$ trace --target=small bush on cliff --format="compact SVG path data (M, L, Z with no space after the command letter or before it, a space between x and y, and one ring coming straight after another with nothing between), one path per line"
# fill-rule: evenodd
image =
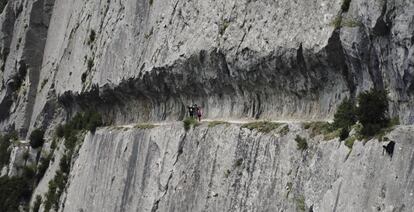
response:
M50 162L52 158L53 153L49 153L46 157L41 157L40 159L40 163L38 164L36 178L38 183L39 182L40 182L49 166Z
M224 125L224 124L228 125L230 123L223 121L213 121L209 123L208 126L210 128L216 127L216 126L220 125Z
M357 108L356 113L359 121L363 127L361 132L363 136L367 137L372 136L379 132L383 128L388 126L390 121L388 118L388 99L386 91L373 89L372 90L363 92L364 93L359 94L358 99L359 106Z
M351 0L343 0L342 7L341 5L342 12L348 12L350 6Z
M0 13L2 13L4 9L7 4L8 0L0 0Z
M5 136L0 135L0 169L5 165L7 165L9 161L10 157L11 150L9 148L13 140L18 140L17 132L11 132L13 133L8 133L4 135Z
M143 130L148 129L152 129L156 127L156 125L144 123L143 124L139 124L135 126L134 127L134 128L139 129L145 129Z
M333 127L336 129L345 128L349 128L355 124L357 120L355 104L349 99L347 98L342 101L342 102L338 107L336 113L334 114L334 118Z
M64 127L60 124L59 124L56 129L55 133L58 138L63 138L65 132L64 129L65 131Z
M304 129L310 130L310 133L311 137L315 137L317 135L323 135L324 137L324 139L332 139L338 136L339 136L339 134L332 126L332 125L326 122L307 122L309 123L304 123Z
M33 212L38 212L40 208L41 202L42 204L42 199L40 195L37 195L35 199L35 201L33 205Z
M259 131L257 132L268 133L276 129L283 124L279 123L277 123L266 121L260 121L258 122L253 122L245 124L242 125L241 128L246 128L250 130L255 130Z
M4 176L0 178L0 211L19 211L19 206L21 202L27 202L30 198L31 191L29 190L30 186L27 180L22 177L12 177Z
M298 150L302 150L302 151L307 149L308 148L308 144L307 143L306 138L300 137L302 136L297 135L295 139L295 142L296 140Z
M30 146L35 149L41 147L43 145L44 141L44 131L40 129L35 129L31 134L29 138L30 142Z
M191 117L187 118L183 121L183 123L185 131L188 131L192 126L196 126L198 123L196 119L194 118L189 118Z

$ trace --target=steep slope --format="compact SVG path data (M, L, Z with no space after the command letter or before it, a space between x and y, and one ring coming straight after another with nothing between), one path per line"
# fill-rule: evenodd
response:
M269 134L260 133L255 130L241 129L239 125L225 124L212 127L204 124L186 133L180 123L151 129L102 128L93 135L89 134L86 138L71 173L63 211L301 211L307 211L311 208L315 211L414 211L414 180L413 176L414 158L413 127L399 127L388 135L388 139L395 142L395 148L392 157L384 151L383 144L374 139L365 143L356 141L352 150L336 140L325 141L319 136L313 138L298 124L291 124L289 132L285 135L278 133L284 126ZM297 145L294 139L297 134L307 139L309 149L302 151L297 149Z
M177 120L185 115L185 105L196 102L202 104L206 117L239 118L243 117L281 119L325 119L331 117L338 103L347 96L354 97L361 91L371 88L388 89L391 100L390 111L391 116L399 116L402 123L413 123L413 45L414 3L409 0L390 0L386 1L360 0L271 1L147 1L124 0L120 1L42 0L28 0L9 3L1 16L3 35L2 45L4 69L0 103L1 109L2 129L14 125L24 137L28 127L46 126L55 119L65 118L65 114L88 108L98 109L106 114L107 121L119 123L154 120ZM21 79L18 87L13 92L13 76L19 76L19 69L28 69L29 77ZM26 38L18 51L13 48L19 40L20 34Z
M47 173L29 185L38 185L31 198L31 207L39 194L45 202L47 192L51 190L50 207L60 206L60 211L242 211L282 210L339 211L413 211L413 171L414 77L414 0L190 0L1 0L0 5L0 140L6 157L1 158L1 176L9 177L22 175L23 169L31 166L30 174L38 176L40 170ZM372 88L389 91L389 118L398 118L401 124L387 136L396 146L393 158L383 151L383 144L374 140L366 143L357 142L351 151L338 141L325 141L320 137L311 138L307 129L290 121L330 120L339 103L347 97L354 101L358 94ZM240 128L238 124L211 126L203 125L186 133L178 121L186 117L186 106L195 103L202 106L204 118L226 120L268 119L288 122L291 129L287 135L265 134ZM91 129L84 126L90 117L76 120L76 127L57 137L58 125L70 122L79 111L102 115L104 125L117 127L104 127L86 137L83 145L78 145L78 138ZM33 149L28 141L31 132L38 128L45 131L46 143L41 147ZM152 129L124 129L118 126L145 122L162 124ZM298 151L295 142L296 134L307 138L309 150ZM51 182L59 177L59 189ZM68 155L67 143L72 146ZM59 171L63 167L73 170Z

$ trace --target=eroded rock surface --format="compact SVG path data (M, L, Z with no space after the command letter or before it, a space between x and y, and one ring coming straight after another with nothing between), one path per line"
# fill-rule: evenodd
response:
M381 141L371 140L366 143L356 142L351 150L338 140L325 141L319 136L312 139L300 125L291 124L289 133L283 137L276 131L266 135L253 130L241 129L239 125L221 125L209 128L206 123L186 133L180 124L168 126L159 126L150 130L102 128L93 135L87 136L72 170L63 211L301 211L307 211L312 207L314 211L414 211L414 142L412 126L399 127L386 136L395 143L395 150L392 158L384 152ZM310 148L304 151L298 150L294 139L297 134L307 139Z

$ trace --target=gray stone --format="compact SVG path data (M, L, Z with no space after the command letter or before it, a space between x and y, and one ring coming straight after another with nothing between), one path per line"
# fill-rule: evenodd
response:
M401 126L386 136L397 144L392 158L383 152L382 144L375 139L364 143L356 140L352 150L336 140L326 141L320 140L320 136L311 139L307 131L295 124L287 135L281 137L277 130L265 135L255 130L241 129L239 125L220 125L212 128L204 124L186 133L180 123L169 126L159 126L150 130L103 128L97 131L95 135L90 134L86 137L70 175L69 187L62 211L298 211L302 202L307 211L311 206L314 211L393 211L397 210L410 211L414 210L414 185L412 169L414 162L413 126ZM297 149L297 145L294 139L298 134L308 140L309 148L303 151Z

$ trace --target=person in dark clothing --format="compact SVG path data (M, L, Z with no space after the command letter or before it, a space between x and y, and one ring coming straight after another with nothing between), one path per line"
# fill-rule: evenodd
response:
M201 122L201 120L202 112L200 107L197 107L196 110L196 114L198 118L199 122Z
M195 110L193 106L188 106L189 115L192 119L193 118L195 114Z

